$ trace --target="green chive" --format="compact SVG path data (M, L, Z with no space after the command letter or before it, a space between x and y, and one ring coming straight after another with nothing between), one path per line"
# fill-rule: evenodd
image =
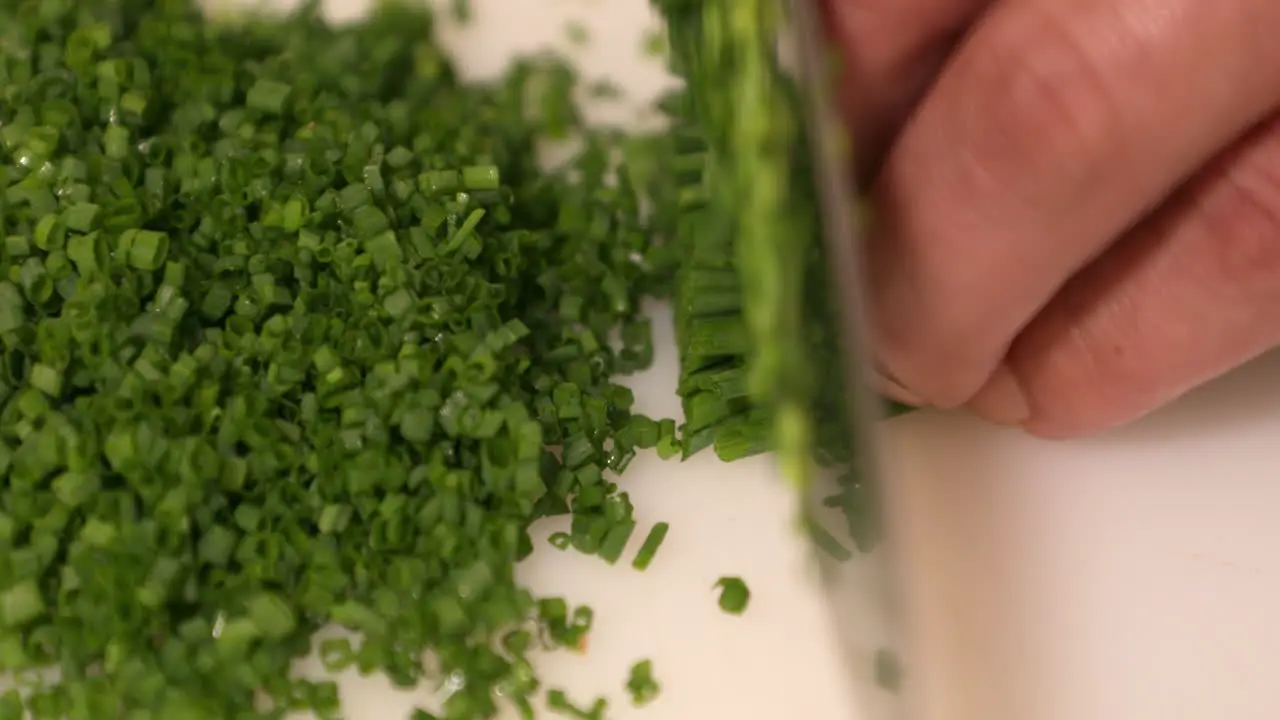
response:
M44 612L45 602L35 580L28 579L20 582L0 593L0 620L7 628L15 628L34 619Z
M169 247L169 239L167 235L160 232L145 230L139 230L132 233L132 241L128 247L128 260L130 265L141 270L156 270L162 266L167 256Z
M63 214L63 221L67 228L76 232L85 233L89 232L95 228L95 223L101 211L101 206L88 202L80 202L66 209Z
M630 669L626 685L626 689L631 699L632 704L637 707L647 705L657 698L661 691L661 685L653 678L652 661L646 659L634 663Z
M888 692L895 693L900 692L902 680L902 671L900 662L896 654L884 647L876 651L874 659L874 673L878 686Z
M270 114L280 114L283 110L292 88L287 84L264 79L256 82L249 90L246 96L246 106L259 111Z
M725 576L719 579L715 586L721 591L718 602L722 611L731 614L740 615L745 611L750 599L750 592L744 581L738 577Z
M461 171L461 177L462 185L465 189L473 191L484 190L496 190L500 187L499 171L497 167L492 165L472 166L464 167Z
M623 521L609 528L601 542L597 554L611 565L616 563L624 551L635 529L635 522Z
M598 697L589 707L580 707L571 702L564 690L552 689L547 692L547 706L549 710L564 717L573 718L577 720L604 720L608 705L607 700Z
M666 537L670 526L665 522L660 522L653 525L649 531L641 547L636 554L632 563L634 569L643 571L649 567Z
M586 27L582 24L578 22L571 22L566 26L565 31L566 37L569 43L574 46L581 47L587 45L590 41L590 34Z

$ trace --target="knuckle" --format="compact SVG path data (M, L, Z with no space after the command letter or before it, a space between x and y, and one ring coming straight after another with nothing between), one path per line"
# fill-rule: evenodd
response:
M1084 178L1105 159L1108 145L1123 121L1117 79L1105 68L1096 37L1070 15L1054 9L1057 3L1028 3L1006 16L1000 28L994 28L974 59L975 86L985 88L987 102L973 110L981 116L976 125L975 154L991 165L984 172L1000 178L1061 176L1065 173Z

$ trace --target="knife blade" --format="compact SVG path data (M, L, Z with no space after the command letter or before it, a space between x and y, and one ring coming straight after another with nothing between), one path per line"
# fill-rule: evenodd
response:
M804 102L803 112L816 188L829 294L833 304L849 428L853 476L860 484L870 522L879 529L880 545L841 561L815 542L819 574L861 720L909 720L908 692L899 685L906 638L898 581L880 488L883 481L878 438L878 421L886 416L886 405L875 390L866 320L865 272L862 228L852 176L846 129L840 122L831 99L825 38L815 0L789 0L785 42L789 43ZM840 486L835 473L820 472L802 500L808 521L821 524L828 498L851 489ZM815 528L814 538L822 538L822 530Z

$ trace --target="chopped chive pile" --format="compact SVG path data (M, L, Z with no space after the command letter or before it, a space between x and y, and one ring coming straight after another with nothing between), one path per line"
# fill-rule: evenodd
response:
M514 580L514 565L533 550L528 527L542 517L572 513L572 532L553 541L617 562L635 526L631 504L612 479L642 449L675 442L675 426L632 413L633 396L612 378L647 367L654 355L641 299L669 294L678 255L641 211L641 199L661 178L610 164L622 138L582 127L571 99L576 77L566 65L543 59L520 61L500 83L461 85L420 7L385 2L361 23L331 28L311 3L286 17L221 23L206 19L192 0L17 0L0 7L0 346L0 670L25 676L52 667L62 679L0 696L0 717L206 719L277 718L298 710L325 718L342 716L335 683L291 677L290 664L314 649L330 671L383 672L397 687L457 677L435 718L469 720L496 716L500 699L528 715L540 688L527 653L543 644L585 649L594 615L559 598L537 598ZM583 149L563 171L546 172L535 164L535 139L571 133L584 136ZM326 625L344 625L356 639L311 640Z
M740 577L727 576L719 579L715 586L720 591L718 602L720 609L728 614L740 615L745 611L750 600L750 591L747 585Z
M661 686L653 676L652 660L645 659L637 662L631 667L626 684L626 688L631 699L632 704L636 706L645 706L657 698L661 691Z

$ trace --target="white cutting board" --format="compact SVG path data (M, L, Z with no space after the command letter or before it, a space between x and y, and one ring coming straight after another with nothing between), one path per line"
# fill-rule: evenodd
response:
M924 690L928 720L1274 720L1280 717L1280 619L1280 361L1256 365L1127 430L1093 440L1065 443L1037 441L953 415L921 414L890 422L887 451L907 549L904 559L925 654L913 677ZM854 716L820 598L810 580L804 548L791 530L791 499L764 459L725 465L706 454L684 464L640 457L624 476L642 527L663 519L672 525L665 548L647 573L555 550L540 541L557 526L539 527L538 551L523 568L523 578L539 591L594 605L597 625L586 654L550 654L540 666L543 679L581 701L609 694L612 720L849 720ZM587 47L575 49L589 77L609 76L643 99L666 82L660 67L639 57L643 34L653 23L645 0L472 0L474 25L448 35L467 73L485 75L498 71L513 52L555 46L568 49L565 23L579 20L591 33ZM350 720L395 720L431 693L395 693L380 679L346 678L341 684ZM634 381L640 409L661 417L678 412L669 326L659 323L661 353L655 370ZM651 657L665 692L646 710L631 709L621 688L632 661ZM742 618L719 613L711 585L723 574L742 575L754 592L750 609ZM363 0L330 0L335 16L350 16L364 6ZM593 117L615 120L636 117L636 105L600 110Z

